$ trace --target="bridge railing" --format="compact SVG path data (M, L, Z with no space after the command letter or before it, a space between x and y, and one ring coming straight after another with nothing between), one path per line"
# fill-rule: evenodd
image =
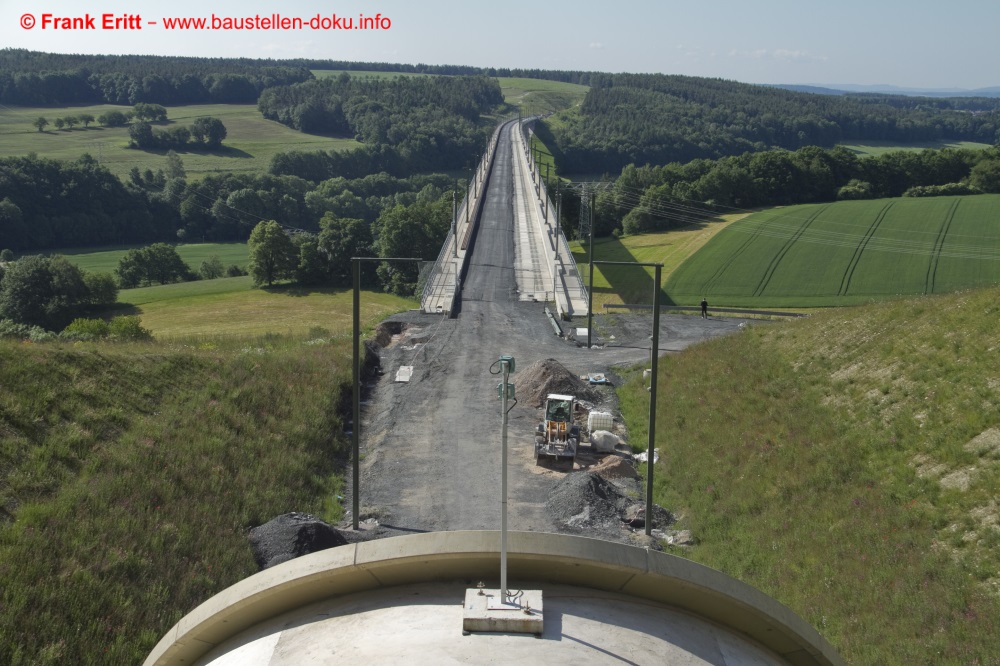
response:
M475 177L466 192L461 203L455 210L455 218L434 264L426 279L421 295L422 310L427 311L432 307L431 301L444 300L450 305L445 310L450 311L460 291L461 283L461 262L466 248L460 239L468 238L471 228L475 223L475 216L472 211L476 209L484 191L489 172L489 166L497 147L501 130L513 117L502 120L495 129L475 172ZM468 226L458 222L466 216L470 217ZM463 253L459 259L454 258L458 253Z
M563 229L559 226L559 234L552 233L554 240L550 249L554 256L560 257L560 262L555 262L556 270L562 269L563 286L566 291L578 290L584 301L589 302L587 288L570 249L567 238ZM553 211L547 215L555 215L557 209L547 189L546 182L541 176L541 172L534 158L534 151L529 150L527 156L532 170L533 180L537 191L538 197L546 211ZM521 125L521 129L526 146L530 148L532 132L530 128L539 117L525 118ZM558 298L553 294L554 299L558 305Z

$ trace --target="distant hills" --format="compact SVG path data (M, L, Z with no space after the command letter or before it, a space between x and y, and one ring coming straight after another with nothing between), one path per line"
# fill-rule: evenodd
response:
M1000 98L1000 86L996 86L974 89L948 88L906 88L890 85L830 84L826 85L808 84L778 84L771 87L792 91L831 95L840 95L865 93L928 97L985 97Z

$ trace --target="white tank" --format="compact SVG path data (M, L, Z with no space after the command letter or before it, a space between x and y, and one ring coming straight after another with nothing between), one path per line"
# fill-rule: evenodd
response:
M613 427L613 414L606 412L601 412L593 411L589 413L587 424L588 431L593 432L597 430L602 430L611 431Z

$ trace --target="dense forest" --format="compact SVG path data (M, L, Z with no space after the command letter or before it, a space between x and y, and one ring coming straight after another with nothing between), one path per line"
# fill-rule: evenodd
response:
M490 130L479 123L482 114L495 110L505 103L497 80L484 77L436 77L398 78L391 80L352 77L343 73L338 77L270 88L261 94L258 106L263 116L304 132L350 136L374 149L390 147L398 168L411 172L463 168L483 147ZM385 163L379 170L396 171L391 164ZM289 173L290 166L279 169L283 173ZM338 174L327 170L323 175Z
M75 104L111 104L132 105L142 102L169 105L211 103L255 104L264 88L304 81L313 78L309 69L270 60L149 56L107 56L52 54L9 48L0 50L0 103L25 106L61 106Z
M0 249L25 252L55 248L135 244L178 240L178 235L192 241L244 241L260 220L272 219L289 228L318 231L320 219L328 213L340 218L362 219L371 225L385 209L425 200L436 200L457 184L447 175L414 175L404 179L384 173L366 174L354 179L339 177L312 183L298 177L263 174L221 174L190 182L176 174L134 172L125 184L93 158L86 155L75 161L60 161L33 156L0 158Z
M721 80L678 76L621 74L594 81L580 109L564 112L539 127L539 134L554 151L563 170L574 172L614 172L629 164L666 164L780 148L792 150L810 145L829 147L846 140L883 140L905 143L944 139L995 143L1000 141L1000 98L929 98L877 95L825 96Z

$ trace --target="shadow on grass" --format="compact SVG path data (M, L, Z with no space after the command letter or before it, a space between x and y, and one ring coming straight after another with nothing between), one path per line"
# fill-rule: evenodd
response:
M352 287L317 285L284 284L277 284L275 285L258 287L262 291L274 294L280 294L293 297L306 297L313 294L333 295L352 291Z
M210 155L220 157L239 159L247 159L254 158L254 155L233 147L223 145L217 148L202 147L192 144L188 144L184 146L174 146L162 148L134 149L151 154L166 156L168 152L172 151L181 156L188 155Z
M608 283L608 287L594 286L594 294L616 295L624 304L652 304L654 284L652 267L602 265L596 265L595 270L600 272ZM594 261L640 262L618 238L609 237L596 240L594 246ZM660 305L673 305L674 303L662 289L661 284ZM585 249L583 264L587 262L589 255ZM586 269L581 264L581 272L586 275Z

